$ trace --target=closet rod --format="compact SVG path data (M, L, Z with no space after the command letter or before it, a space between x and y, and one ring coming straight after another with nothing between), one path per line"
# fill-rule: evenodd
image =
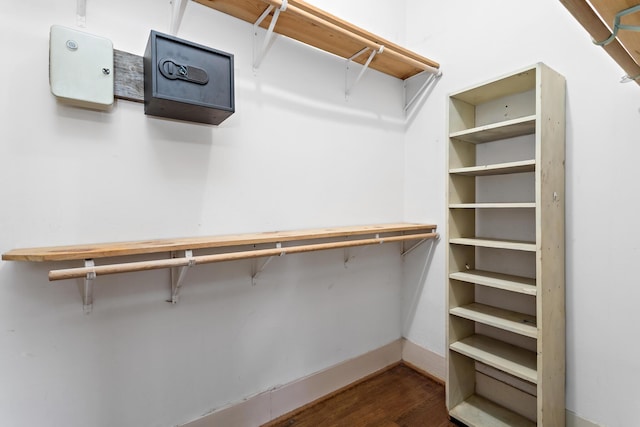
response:
M425 233L373 238L339 242L334 242L302 245L237 252L176 258L115 264L99 266L64 269L50 271L48 276L50 281L62 280L76 278L83 278L94 272L96 276L103 275L149 270L219 262L282 255L340 248L360 246L420 239L432 239L438 237L438 232Z
M337 32L344 36L352 39L373 50L377 51L382 54L386 54L401 62L405 63L419 69L438 75L442 72L439 69L419 61L397 52L391 48L372 41L362 36L342 27L318 17L288 2L286 8L286 13L291 13L308 20L315 24L326 28L332 31ZM278 8L282 7L283 0L262 0L266 3Z
M611 35L611 31L605 25L587 2L586 0L560 0L565 7L574 17L587 31L591 35L592 39L598 41L607 39ZM621 67L627 74L628 77L635 78L636 83L640 84L640 67L616 38L612 42L602 47Z

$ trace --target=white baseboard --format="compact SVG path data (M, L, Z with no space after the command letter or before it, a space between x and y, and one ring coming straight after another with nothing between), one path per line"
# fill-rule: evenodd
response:
M402 360L408 364L418 369L439 380L443 383L446 381L446 360L444 356L441 356L414 343L403 338Z
M212 427L216 426L257 427L341 389L402 360L403 341L399 339L390 344L303 378L269 391L259 394L241 402L206 415L198 419L183 425L183 427Z
M587 420L581 418L572 411L566 410L566 427L606 427L603 425L597 424Z
M272 390L261 393L236 404L223 408L183 425L183 427L214 427L218 426L257 427L333 393L398 362L405 362L444 383L446 376L446 358L403 338L385 346ZM581 418L571 411L566 410L566 427L606 427Z

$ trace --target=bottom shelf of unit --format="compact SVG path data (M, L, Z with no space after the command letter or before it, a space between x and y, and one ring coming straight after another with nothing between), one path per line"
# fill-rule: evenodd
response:
M470 427L490 426L493 427L535 427L537 424L522 416L499 405L477 395L473 395L449 411L450 416Z

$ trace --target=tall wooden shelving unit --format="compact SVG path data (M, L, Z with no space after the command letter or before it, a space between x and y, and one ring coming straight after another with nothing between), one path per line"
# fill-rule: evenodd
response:
M469 426L563 426L565 421L564 185L565 120L565 82L563 77L543 64L538 64L449 96L448 214L448 332L447 406L451 417Z

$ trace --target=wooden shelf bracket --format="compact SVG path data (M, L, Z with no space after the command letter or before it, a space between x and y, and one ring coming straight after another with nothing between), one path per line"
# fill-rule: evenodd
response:
M285 11L287 8L288 0L283 0L281 5L277 9L274 5L269 5L260 16L253 25L253 38L254 42L253 49L253 55L254 59L253 64L254 70L258 69L264 57L273 44L277 35L274 31L275 26L278 20L280 13ZM273 14L268 28L260 46L259 36L261 23L273 12Z

